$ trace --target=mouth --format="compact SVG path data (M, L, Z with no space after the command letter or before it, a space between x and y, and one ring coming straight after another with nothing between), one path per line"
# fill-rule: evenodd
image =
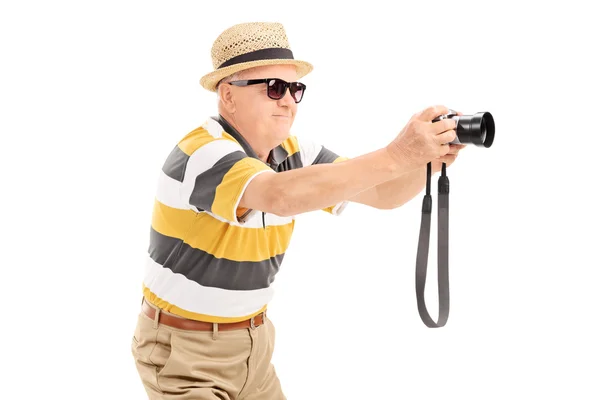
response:
M285 118L290 118L290 116L286 115L273 115L274 117Z

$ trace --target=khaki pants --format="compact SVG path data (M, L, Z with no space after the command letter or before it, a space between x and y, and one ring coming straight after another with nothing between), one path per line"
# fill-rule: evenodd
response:
M131 347L136 366L149 399L244 400L285 400L274 367L271 362L275 337L275 330L271 321L267 318L264 324L253 329L249 328L229 331L189 331L170 327L156 322L140 311Z

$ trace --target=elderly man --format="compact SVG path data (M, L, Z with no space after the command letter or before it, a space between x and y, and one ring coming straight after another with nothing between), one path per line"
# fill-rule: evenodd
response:
M152 220L147 265L143 282L142 307L132 341L132 353L145 390L151 399L285 399L271 360L274 347L275 328L266 314L267 306L273 295L272 285L292 236L295 215L315 210L339 215L349 201L383 209L398 207L416 196L425 186L426 163L432 162L433 172L440 171L442 163L451 164L462 146L448 145L456 136L454 120L446 119L433 123L434 117L450 112L445 106L430 107L414 115L396 137L384 148L349 160L320 145L289 133L307 86L297 81L313 69L311 64L294 59L283 26L277 23L247 23L233 26L222 33L215 41L212 50L214 69L200 80L203 87L218 94L218 114L180 140L165 161L158 186Z

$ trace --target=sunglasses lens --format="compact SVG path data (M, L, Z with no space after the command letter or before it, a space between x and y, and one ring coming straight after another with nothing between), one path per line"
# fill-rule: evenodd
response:
M278 79L273 79L268 82L268 95L271 99L275 99L277 100L283 98L286 92L287 84L285 81ZM301 101L305 87L302 83L298 82L294 82L290 84L290 93L294 99L297 104Z
M268 96L273 99L278 99L282 98L285 92L286 88L285 84L282 80L276 79L274 79L269 81L268 86Z
M291 84L290 91L296 103L300 102L302 98L304 90L304 85L300 83L296 82Z

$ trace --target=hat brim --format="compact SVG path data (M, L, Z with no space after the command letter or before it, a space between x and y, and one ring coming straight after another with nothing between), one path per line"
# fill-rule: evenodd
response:
M242 63L229 66L212 72L203 76L200 80L201 86L210 91L216 92L216 87L219 81L228 76L240 71L259 66L274 65L295 65L297 70L297 79L299 79L311 72L313 68L312 64L304 61L292 59L268 59L266 60L260 60Z

